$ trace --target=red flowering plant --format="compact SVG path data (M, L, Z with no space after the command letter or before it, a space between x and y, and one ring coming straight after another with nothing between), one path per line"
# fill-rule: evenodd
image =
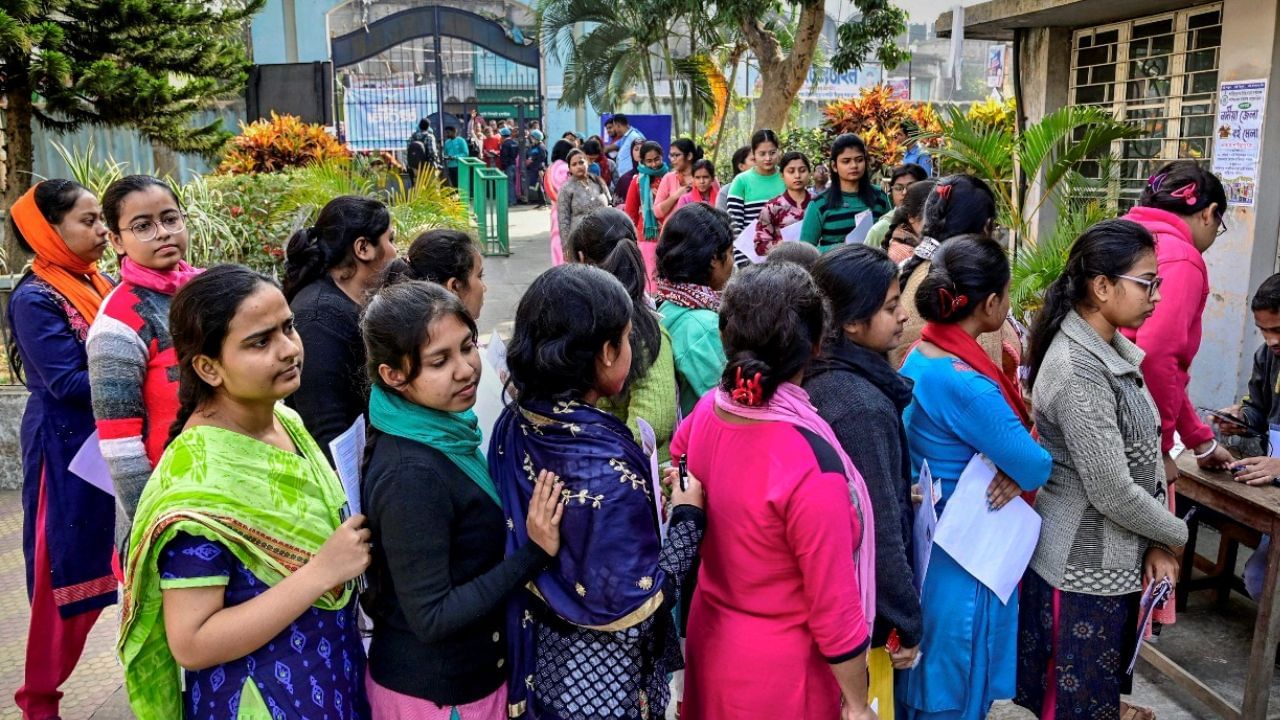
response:
M931 104L910 102L893 97L893 90L889 85L880 84L862 89L858 97L831 102L823 108L823 128L831 135L857 133L867 145L871 168L890 168L901 163L907 148L896 141L896 133L905 121L913 122L921 134L927 136L920 142L929 147L936 147L941 141L928 135L941 131L938 115Z

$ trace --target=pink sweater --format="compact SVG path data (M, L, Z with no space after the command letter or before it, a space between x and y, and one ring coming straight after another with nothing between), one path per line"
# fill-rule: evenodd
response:
M1153 314L1138 331L1124 330L1124 335L1138 344L1146 354L1141 366L1144 379L1161 415L1162 449L1166 453L1172 448L1174 431L1179 434L1184 445L1193 448L1212 439L1213 431L1200 418L1187 393L1190 367L1198 351L1202 337L1202 317L1209 292L1209 281L1205 261L1194 245L1190 228L1181 217L1171 212L1149 207L1135 207L1123 218L1144 225L1156 238L1158 274L1164 279L1160 289L1161 298Z
M841 694L829 664L851 659L867 649L869 639L853 558L854 543L862 531L852 506L841 460L822 439L782 422L731 423L716 416L713 394L708 394L679 428L671 446L673 458L688 452L690 472L705 484L708 520L688 627L686 691L682 715L695 720L724 720L759 716L764 708L787 708L787 717L802 720L830 720L839 716Z

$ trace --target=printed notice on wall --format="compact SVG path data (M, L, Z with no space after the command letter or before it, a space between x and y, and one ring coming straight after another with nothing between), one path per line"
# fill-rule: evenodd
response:
M1225 185L1229 205L1254 206L1259 166L1267 89L1267 80L1260 79L1244 81L1220 83L1212 168Z

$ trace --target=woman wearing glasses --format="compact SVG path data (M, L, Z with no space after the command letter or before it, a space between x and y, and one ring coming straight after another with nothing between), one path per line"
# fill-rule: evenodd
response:
M1199 348L1202 333L1201 320L1209 292L1207 268L1202 256L1225 228L1223 214L1227 208L1225 190L1216 175L1187 159L1164 164L1149 180L1136 206L1124 217L1145 227L1155 237L1158 269L1164 280L1164 302L1140 330L1128 330L1124 333L1147 354L1141 366L1160 414L1166 480L1176 480L1176 468L1168 454L1176 431L1187 448L1191 449L1202 467L1223 467L1232 460L1230 454L1216 443L1212 429L1200 419L1187 394L1189 368Z
M1209 292L1209 278L1203 256L1225 228L1224 219L1227 203L1224 187L1214 174L1189 159L1167 163L1149 178L1137 205L1124 217L1141 225L1155 237L1158 272L1165 282L1163 289L1164 301L1141 329L1121 331L1146 353L1141 367L1160 416L1162 454L1170 508L1174 507L1173 483L1179 474L1170 453L1176 432L1201 467L1223 469L1233 460L1229 452L1216 442L1213 430L1199 417L1187 393L1190 366L1199 349L1202 333L1202 318ZM1174 601L1153 613L1157 624L1172 624L1176 618Z
M175 292L201 271L184 262L189 240L183 212L175 192L163 181L149 175L130 175L112 183L102 196L103 214L111 245L120 258L120 283L105 300L87 338L87 353L93 408L102 452L110 469L117 497L116 544L123 551L140 495L165 446L169 431L178 411L178 371L169 329L169 306Z
M1168 509L1160 449L1159 416L1140 369L1144 353L1120 331L1141 329L1162 302L1155 241L1141 225L1125 220L1107 220L1094 225L1073 244L1064 272L1049 289L1031 336L1028 379L1040 441L1054 459L1049 479L1036 496L1035 510L1043 517L1038 545L1021 585L1017 702L1042 717L1119 717L1122 694L1129 693L1133 677L1124 671L1137 641L1139 597L1145 583L1177 580L1178 563L1174 548L1185 544L1188 527ZM1152 715L1137 707L1139 717Z

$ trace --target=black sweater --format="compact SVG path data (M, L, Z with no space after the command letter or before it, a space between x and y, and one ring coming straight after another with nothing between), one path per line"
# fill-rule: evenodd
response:
M372 534L373 552L368 589L361 601L375 623L368 663L373 679L385 688L447 706L482 700L505 682L507 675L506 597L536 575L551 559L532 542L504 560L507 521L501 508L443 453L424 444L371 430L361 498Z
M289 305L295 316L295 326L303 343L304 353L300 387L286 402L296 410L327 458L331 460L329 442L348 429L367 407L366 355L359 327L360 306L342 291L326 273L322 278L306 286L297 293Z
M838 440L865 480L873 507L876 548L876 617L872 637L872 647L883 647L890 632L896 628L903 647L914 647L920 643L923 629L920 601L914 586L912 538L914 509L911 499L911 467L903 429L902 410L910 399L911 382L894 371L886 359L841 338L831 345L826 356L816 363L803 383L820 415L830 424Z

